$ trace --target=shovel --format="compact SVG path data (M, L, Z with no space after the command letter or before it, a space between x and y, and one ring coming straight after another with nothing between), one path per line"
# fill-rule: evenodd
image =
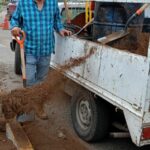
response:
M124 30L123 30L116 32L113 33L104 37L97 39L97 41L103 44L107 44L108 43L119 39L124 37L128 35L129 33L127 30L127 29L129 25L136 17L141 15L144 11L150 4L143 4L143 6L136 11L128 20L125 26Z
M67 0L64 0L65 12L66 10L67 23L70 24L71 22L70 13L69 15L69 10L67 2Z
M79 34L87 27L93 23L94 19L93 17L89 22L84 25L79 31L72 35L73 36L75 36Z
M24 31L21 31L19 38L17 35L15 38L17 42L20 46L20 51L21 63L22 77L23 83L23 87L26 87L26 67L25 63L24 48L24 44L25 38L26 36Z

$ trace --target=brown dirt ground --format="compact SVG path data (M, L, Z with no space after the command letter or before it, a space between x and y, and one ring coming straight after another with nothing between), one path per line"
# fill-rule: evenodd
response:
M11 141L7 140L5 134L1 132L0 133L0 150L16 150L16 148L14 146Z
M34 122L25 124L23 126L25 131L32 143L34 148L37 150L50 150L48 149L57 150L87 150L88 148L87 144L80 139L79 139L70 126L71 126L70 117L69 109L70 103L70 97L69 97L60 90L58 90L52 97L52 101L50 101L47 107L48 110L50 115L49 120L41 121L43 120L38 120Z

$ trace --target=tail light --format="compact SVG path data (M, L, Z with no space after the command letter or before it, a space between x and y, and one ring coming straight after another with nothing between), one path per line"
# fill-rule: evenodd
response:
M142 135L142 139L145 140L150 139L150 127L145 127L144 129L143 127Z

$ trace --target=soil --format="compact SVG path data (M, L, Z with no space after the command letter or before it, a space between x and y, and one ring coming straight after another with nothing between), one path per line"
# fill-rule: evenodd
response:
M50 115L48 120L41 120L37 117L35 121L22 124L24 129L35 149L36 150L50 150L48 149L57 150L85 150L89 149L86 143L79 139L70 126L71 126L71 122L69 118L70 114L68 114L69 110L68 103L70 103L70 97L63 93L61 89L63 88L64 83L67 79L61 74L64 72L85 62L87 58L94 54L94 49L91 49L90 53L82 57L78 58L70 58L64 65L60 66L60 69L56 71L55 70L51 70L48 75L47 79L41 84L35 86L31 88L24 88L13 90L9 93L5 93L1 92L0 99L5 117L9 121L16 118L16 116L25 113L29 113L33 111L36 113L36 116L43 111L43 109L47 111L47 114L51 114Z
M48 114L50 114L49 119L44 121L43 120L39 120L29 123L24 124L23 127L31 142L32 143L35 150L51 150L49 149L56 150L88 150L88 144L79 139L70 126L71 126L70 115L69 111L70 101L70 97L65 94L60 90L58 90L52 97L52 101L50 101L47 107L49 112Z
M50 101L52 96L58 88L58 85L62 86L61 85L64 83L65 79L63 75L62 77L62 73L68 70L73 67L77 66L85 62L85 60L89 57L94 53L94 49L90 49L92 50L86 55L82 57L78 58L70 58L70 60L64 65L60 66L60 69L56 71L54 70L49 72L47 79L46 81L41 84L33 87L31 88L12 90L10 93L6 94L2 94L0 97L0 101L3 105L3 111L7 119L11 119L15 117L17 115L30 112L34 110L35 111L37 115L42 112L43 112L43 106L45 102Z
M138 30L132 29L129 30L130 34L129 34L125 37L123 37L123 38L116 41L112 42L109 44L108 45L121 50L129 51L129 52L144 56L147 56L148 47L149 43L149 33L143 33Z
M0 150L16 150L15 146L13 145L11 141L7 140L5 136L1 131L0 134Z

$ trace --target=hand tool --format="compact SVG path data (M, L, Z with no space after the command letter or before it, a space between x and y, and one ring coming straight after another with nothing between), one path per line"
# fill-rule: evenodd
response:
M136 17L141 15L148 6L150 6L150 4L143 4L142 7L141 7L128 19L126 24L124 30L123 30L116 32L113 33L104 37L97 39L97 41L103 44L107 44L108 43L119 39L124 37L128 35L129 33L127 30L129 25Z
M72 35L72 36L80 34L84 29L93 23L94 19L93 17L89 22L84 25L78 32Z
M24 30L23 32L22 30L19 36L15 36L15 38L17 42L20 46L20 50L21 62L22 78L23 82L23 87L26 87L26 68L25 61L24 46L25 37L26 37Z
M66 15L67 20L66 21L68 24L72 22L71 21L68 7L67 0L64 0L64 3Z

